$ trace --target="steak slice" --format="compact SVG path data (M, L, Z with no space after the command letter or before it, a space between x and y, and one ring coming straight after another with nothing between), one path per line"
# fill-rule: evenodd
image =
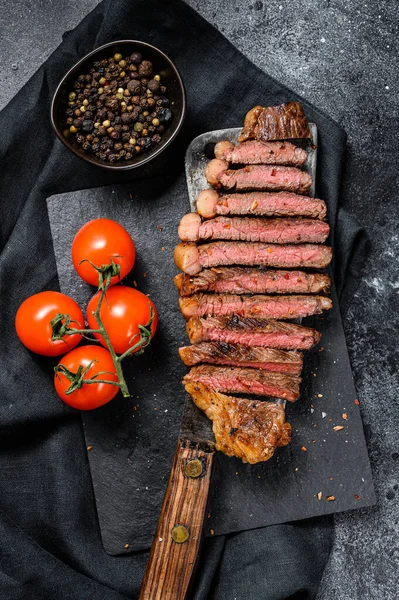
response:
M200 365L191 368L189 372L183 379L183 384L192 383L199 383L213 390L220 392L246 393L254 395L265 396L270 396L284 399L290 401L296 401L299 397L299 387L301 380L299 377L295 377L284 374L257 370L257 369L220 366Z
M272 320L252 318L238 318L235 314L232 318L224 316L203 318L194 316L190 318L186 325L187 334L192 344L200 342L211 341L240 344L250 346L263 346L273 348L308 350L317 344L321 338L321 334L315 330L311 328L291 323Z
M228 194L220 196L216 190L209 189L201 191L197 199L197 211L204 218L212 218L217 215L250 215L271 217L275 216L279 217L300 216L321 219L326 218L326 206L325 201L289 192L257 192Z
M262 347L246 346L239 344L230 344L223 342L203 342L196 345L179 348L179 355L183 362L188 366L193 366L203 362L214 364L221 364L242 367L249 367L257 369L275 372L281 372L296 375L300 375L303 364L303 358L301 353L294 351L286 351Z
M182 242L176 246L174 254L175 263L178 268L189 275L196 275L204 268L235 265L289 268L296 268L300 267L322 269L328 265L332 258L332 248L327 246L314 244L285 245L228 241L219 241L198 246L190 242Z
M182 241L217 240L247 241L255 242L285 244L286 243L324 243L328 236L330 231L328 223L318 220L285 218L271 219L248 217L226 217L222 216L202 222L200 215L196 213L187 213L181 220L178 230L178 235Z
M328 310L333 306L331 301L328 297L300 295L276 296L259 295L251 296L207 294L194 294L196 295L179 298L179 305L183 316L187 319L193 316L229 316L236 315L242 317L251 317L275 319L294 319L322 313L324 309Z
M270 107L265 107L257 106L248 112L245 118L244 127L238 139L239 142L243 142L249 139L264 140L280 140L306 138L310 139L311 135L307 119L302 106L299 102L290 102L281 105Z
M273 455L277 447L286 446L291 440L291 427L285 420L285 412L283 406L272 402L252 400L228 396L211 390L200 384L188 383L185 387L195 403L213 423L213 431L216 442L216 449L223 452L228 456L235 456L248 463L253 464L270 459Z
M281 165L302 166L306 161L307 157L307 153L304 149L300 148L289 142L264 142L254 140L235 145L228 141L222 141L217 143L214 150L215 157L226 161L231 164L268 164Z
M273 294L298 293L296 294L318 293L329 289L331 282L329 277L324 274L299 271L275 270L265 270L258 268L234 267L222 267L202 270L197 276L191 276L181 273L176 276L174 280L181 296L185 296L200 292L209 292L243 294Z
M247 166L241 169L231 170L225 167L224 161L215 159L207 165L205 171L206 179L213 187L239 191L253 190L279 191L283 190L298 193L307 193L312 185L312 178L310 174L295 167L262 165L253 165Z

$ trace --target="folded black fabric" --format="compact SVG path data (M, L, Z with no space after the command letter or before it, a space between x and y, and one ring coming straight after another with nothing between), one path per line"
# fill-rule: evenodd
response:
M254 104L276 104L297 98L295 94L257 69L214 29L183 3L142 0L105 0L75 29L1 114L0 167L1 210L0 219L0 284L2 357L0 415L0 598L5 600L38 599L80 600L136 598L148 554L140 553L118 558L107 556L102 548L79 415L57 400L52 385L52 362L32 355L17 341L13 321L21 300L44 289L58 289L58 285L45 199L52 194L163 174L182 171L184 149L194 136L211 129L236 126ZM176 63L187 87L188 117L173 151L145 168L116 176L79 161L56 139L50 127L49 112L52 95L63 73L85 54L102 43L125 38L147 40L165 51ZM330 518L273 527L207 541L192 598L226 600L280 600L287 597L314 598L330 550L332 531ZM353 220L339 208L339 187L346 134L333 121L302 100L308 118L319 125L318 195L327 200L336 256L336 279L340 296L346 305L355 282L359 256L364 256L364 234Z

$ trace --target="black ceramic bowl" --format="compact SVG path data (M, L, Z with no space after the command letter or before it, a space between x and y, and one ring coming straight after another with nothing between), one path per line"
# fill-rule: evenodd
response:
M110 170L126 170L138 167L152 160L168 147L180 130L184 120L186 109L185 91L181 77L171 59L160 50L153 46L144 42L131 40L122 40L103 45L85 56L68 71L59 84L53 98L51 108L51 122L57 136L69 150L84 160L94 165ZM170 106L173 116L171 123L162 135L161 141L150 151L139 155L129 161L111 164L100 160L94 155L83 151L80 146L63 135L63 131L67 128L65 112L68 107L68 95L73 89L73 85L80 74L88 74L95 61L111 57L116 53L120 53L125 57L137 51L141 53L144 59L152 62L154 67L154 73L161 74L162 82L167 88L166 94L170 102Z

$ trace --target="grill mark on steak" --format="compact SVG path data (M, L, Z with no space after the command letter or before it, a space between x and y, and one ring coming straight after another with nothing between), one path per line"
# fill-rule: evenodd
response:
M200 292L209 292L243 294L275 294L294 293L298 294L317 293L329 290L331 282L329 277L325 274L300 271L274 270L265 270L258 268L234 267L215 267L210 269L204 269L196 276L191 276L181 273L175 276L174 280L181 296L185 296Z
M244 127L238 139L238 142L244 142L249 139L266 140L281 140L305 138L311 139L311 133L309 129L309 125L302 106L299 102L289 102L280 105L269 107L256 106L247 113L244 123Z
M216 240L228 240L283 244L314 243L324 243L328 236L330 231L328 223L319 220L286 218L272 219L249 217L228 217L220 216L202 223L200 216L195 213L187 213L181 220L178 230L179 237L183 241Z
M179 298L180 309L183 315L187 319L193 316L222 316L237 315L241 317L248 317L278 319L294 319L321 313L325 310L329 310L332 306L331 299L320 296L295 295L287 296L273 296L261 295L249 296L206 294L200 294Z
M291 427L285 420L285 412L282 406L271 402L252 400L228 396L214 391L200 384L188 383L185 388L192 398L194 402L207 416L213 422L212 427L216 442L216 449L230 456L235 456L248 463L253 464L270 459L273 455L276 447L286 446L290 442L291 436Z
M294 216L300 216L321 219L326 218L326 203L322 200L308 197L289 192L258 192L227 194L220 196L216 190L202 190L197 199L197 209L199 214L204 218L211 218L217 215L243 215L266 216L270 217L277 216L285 217Z
M241 344L230 344L223 342L203 342L196 345L179 348L179 356L186 366L193 366L203 362L214 364L222 364L231 366L246 367L275 372L287 373L293 375L300 375L303 363L303 358L301 353L294 351L286 351L261 347L246 346Z
M306 161L307 157L307 153L304 149L300 148L289 142L267 142L252 140L236 145L228 141L222 141L217 143L214 150L215 157L226 161L232 164L269 164L295 166L302 166Z
M227 367L223 367L207 365L199 365L191 368L189 372L183 379L183 383L200 383L211 389L219 392L238 393L244 393L254 395L282 398L292 402L299 398L299 387L301 380L299 377L295 377L284 374L258 370L249 368Z
M282 190L298 193L307 193L312 185L312 178L310 174L295 167L262 165L253 165L247 166L241 169L233 170L228 169L222 170L218 170L215 177L209 177L208 173L213 170L212 160L208 165L206 174L208 183L216 188L223 187L224 189L241 191L250 190L283 191ZM224 161L218 161L219 164Z
M308 350L320 342L321 334L317 331L308 327L291 323L265 319L253 318L240 318L235 315L232 317L222 316L203 318L195 316L191 317L185 326L191 344L208 341L214 341L228 343L236 343L251 346L263 346L273 348Z

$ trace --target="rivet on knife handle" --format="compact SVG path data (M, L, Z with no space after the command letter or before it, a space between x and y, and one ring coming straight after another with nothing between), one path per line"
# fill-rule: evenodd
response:
M201 543L211 476L214 446L211 442L193 442L183 438L178 443L158 525L139 596L139 600L188 600L190 586L192 582Z
M194 479L200 477L203 473L204 469L203 468L203 464L201 460L197 458L195 458L190 460L186 463L184 468L184 472L186 476Z
M171 532L171 536L174 542L180 544L184 543L185 542L189 539L189 530L186 526L177 524L172 528Z

